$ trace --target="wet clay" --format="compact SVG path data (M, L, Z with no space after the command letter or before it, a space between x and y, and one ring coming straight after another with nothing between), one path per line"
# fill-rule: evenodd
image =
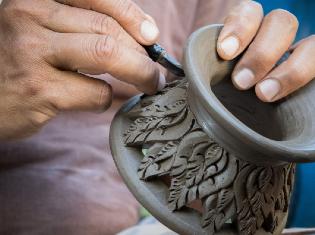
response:
M216 54L215 43L221 29L221 25L213 25L201 29L192 35L187 45L184 66L188 78L168 84L164 90L153 96L137 96L126 103L117 114L112 124L110 137L112 153L117 166L128 187L142 205L164 224L177 233L186 235L217 234L258 234L281 234L287 220L290 198L294 182L295 164L290 162L314 160L313 148L302 149L302 144L311 146L313 140L309 140L311 127L306 130L300 126L312 123L312 120L306 118L307 114L302 114L298 120L296 108L306 104L294 96L276 104L266 104L259 101L252 91L246 92L237 91L231 84L230 75L236 61L228 62L220 60ZM202 205L202 212L188 208L191 204L196 203ZM167 186L162 180L166 175L172 182ZM300 92L309 94L307 89L312 89L313 84ZM306 141L301 143L300 137ZM301 93L295 95L301 98Z

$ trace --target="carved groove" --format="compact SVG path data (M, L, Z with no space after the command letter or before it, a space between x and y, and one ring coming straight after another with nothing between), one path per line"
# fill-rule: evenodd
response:
M160 94L148 97L144 96L141 100L127 115L133 121L129 128L124 134L124 141L127 146L142 149L148 149L139 167L139 177L143 180L149 180L166 175L170 175L171 183L168 204L171 211L179 210L196 200L202 200L203 212L201 224L209 234L213 234L221 229L223 225L229 221L236 225L239 234L246 235L254 234L261 229L267 232L273 233L278 225L279 219L277 215L288 211L289 201L293 185L295 164L275 167L265 167L246 162L229 153L205 134L190 110L186 101L187 81L177 81L168 85Z

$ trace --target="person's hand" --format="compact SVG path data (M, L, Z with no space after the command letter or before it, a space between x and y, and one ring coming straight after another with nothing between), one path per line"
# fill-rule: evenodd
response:
M158 38L159 32L154 20L130 0L4 0L0 6L0 140L26 136L35 132L60 111L76 110L91 111L104 110L110 106L112 97L111 87L106 82L83 75L82 73L91 74L99 74L108 73L121 80L134 85L140 90L152 95L165 81L157 66L148 56L140 44L145 45L153 44Z
M218 39L217 50L221 58L228 60L233 59L245 51L244 54L236 66L232 75L232 80L235 86L241 90L245 90L255 87L257 96L264 102L271 102L276 101L284 97L302 87L312 80L315 76L315 36L311 36L303 40L292 46L298 27L298 20L294 15L287 11L279 9L273 11L264 17L262 6L258 3L253 1L245 0L227 16L224 27ZM288 50L292 53L286 61L277 66L276 65L279 60Z

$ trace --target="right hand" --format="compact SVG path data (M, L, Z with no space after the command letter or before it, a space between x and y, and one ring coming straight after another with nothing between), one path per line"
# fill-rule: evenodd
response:
M276 9L265 15L261 4L251 0L242 0L238 6L231 11L226 18L224 26L219 36L217 50L221 58L225 60L231 60L242 54L232 74L232 80L235 86L240 90L247 90L255 88L256 94L259 99L264 102L273 102L278 101L308 84L315 78L315 35L307 37L293 45L299 25L297 17L288 11L281 9ZM283 60L283 55L287 52L288 57Z
M32 134L37 131L49 120L61 111L76 110L88 111L93 110L105 110L111 105L112 93L110 85L101 80L91 78L78 72L90 74L99 74L108 73L122 81L132 84L145 93L152 94L165 83L165 79L160 73L158 67L148 56L140 44L149 45L156 42L159 32L153 19L144 12L130 0L4 0L0 6L0 140L14 139Z

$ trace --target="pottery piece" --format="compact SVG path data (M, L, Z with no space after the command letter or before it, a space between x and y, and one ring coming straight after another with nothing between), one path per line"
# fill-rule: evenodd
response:
M252 91L242 92L236 90L230 80L230 74L236 62L221 61L216 54L216 41L222 26L212 25L199 30L191 36L186 49L184 65L187 79L171 83L161 92L153 96L137 96L126 103L117 114L112 124L110 136L112 153L117 166L128 187L142 205L164 224L179 234L195 235L208 234L280 234L284 227L287 219L290 197L293 188L295 164L290 162L310 161L314 159L313 126L312 107L309 103L314 83L286 100L275 104L267 104L260 102ZM193 203L201 206L202 210L191 209Z

